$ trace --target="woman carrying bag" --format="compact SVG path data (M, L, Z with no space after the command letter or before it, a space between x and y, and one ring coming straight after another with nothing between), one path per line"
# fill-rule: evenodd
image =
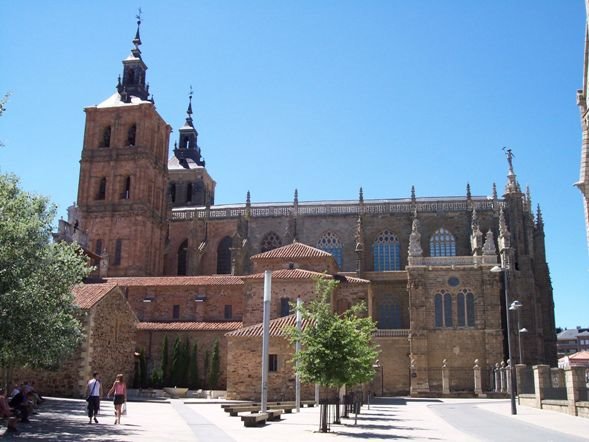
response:
M115 424L120 424L120 419L121 417L123 404L126 404L127 398L127 390L126 385L123 380L123 374L118 374L115 381L112 386L107 395L108 398L112 394L114 394L114 402L116 419L115 420Z

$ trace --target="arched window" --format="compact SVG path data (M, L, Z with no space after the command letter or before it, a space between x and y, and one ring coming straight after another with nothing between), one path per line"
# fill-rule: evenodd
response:
M373 257L374 261L374 271L385 271L400 270L401 267L400 262L400 247L398 239L394 234L387 230L380 232L372 246Z
M231 274L231 253L232 241L231 237L227 236L220 241L217 250L217 274Z
M128 146L135 146L136 142L136 133L137 129L136 124L131 125L128 130L127 143Z
M473 293L469 292L466 295L466 301L467 321L466 325L470 327L474 327L475 325L475 312L474 297Z
M106 189L107 181L105 177L102 177L99 182L98 193L97 191L96 199L99 200L104 200L106 195Z
M261 252L264 252L272 250L282 246L282 242L279 236L274 232L268 232L262 240L260 248Z
M463 292L459 292L457 296L457 325L460 327L464 327L466 324L466 317L465 312L466 308L465 303L465 295Z
M111 135L111 128L112 127L108 126L104 128L103 134L101 142L100 147L110 147Z
M434 233L430 239L430 256L434 257L449 256L456 256L456 245L454 236L450 232L444 228L440 228Z
M281 317L288 316L290 313L290 299L287 297L282 297L280 300L280 315Z
M193 184L193 196L194 194L193 200L195 204L200 205L205 205L205 200L204 185L202 181L198 181Z
M122 260L122 240L118 238L115 242L115 249L114 260L113 265L117 266L121 264Z
M444 324L446 327L450 327L453 325L452 314L452 297L450 293L445 293L444 296Z
M186 239L180 246L178 250L178 262L177 275L186 275L187 273L188 250L188 242Z
M442 295L438 292L434 297L435 319L435 327L443 327L443 314Z
M130 84L134 84L135 82L135 72L132 68L127 71L127 83Z
M473 293L465 289L458 293L457 298L457 310L458 326L467 327L474 327L475 325L474 297Z
M434 296L434 321L435 327L453 327L453 316L452 295L442 290L442 291Z
M342 268L343 252L343 246L340 241L338 237L334 233L327 231L329 232L324 233L317 243L317 248L329 253L333 256L337 263L340 269Z

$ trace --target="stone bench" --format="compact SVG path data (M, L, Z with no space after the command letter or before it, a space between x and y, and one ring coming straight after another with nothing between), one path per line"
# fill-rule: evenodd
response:
M261 411L261 406L257 405L251 406L240 406L228 407L223 410L229 413L232 417L238 416L239 413L247 412L251 412L253 413ZM272 404L273 407L280 407L273 410L276 411L280 410L281 413L291 414L292 410L296 408L294 405L285 406L277 405Z
M260 424L265 424L270 414L266 413L254 413L247 415L243 415L242 414L241 419L243 422L245 427L252 427L256 426Z

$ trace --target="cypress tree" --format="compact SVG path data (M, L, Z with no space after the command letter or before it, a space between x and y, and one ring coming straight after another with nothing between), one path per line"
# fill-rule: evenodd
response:
M209 388L208 382L209 364L209 351L207 350L205 351L204 364L204 369L203 388L205 389Z
M192 389L198 389L199 385L198 372L198 349L197 342L194 342L192 349L192 353L190 362L189 373L189 387Z
M162 364L161 369L162 381L165 386L170 386L170 378L169 355L169 350L168 337L169 336L165 335L164 340L162 354Z
M220 375L220 365L219 344L218 339L216 339L213 348L211 358L211 364L209 378L210 389L217 389Z
M189 370L191 362L190 348L190 344L188 338L186 337L183 344L182 349L182 354L181 377L181 384L184 388L189 386Z
M179 337L176 337L174 342L172 358L171 371L171 385L176 387L180 386L181 381L182 357L182 348Z

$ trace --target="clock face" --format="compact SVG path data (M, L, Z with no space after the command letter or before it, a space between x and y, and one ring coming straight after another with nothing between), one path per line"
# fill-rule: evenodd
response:
M460 280L457 277L453 276L448 279L448 285L452 287L456 287L460 284Z

